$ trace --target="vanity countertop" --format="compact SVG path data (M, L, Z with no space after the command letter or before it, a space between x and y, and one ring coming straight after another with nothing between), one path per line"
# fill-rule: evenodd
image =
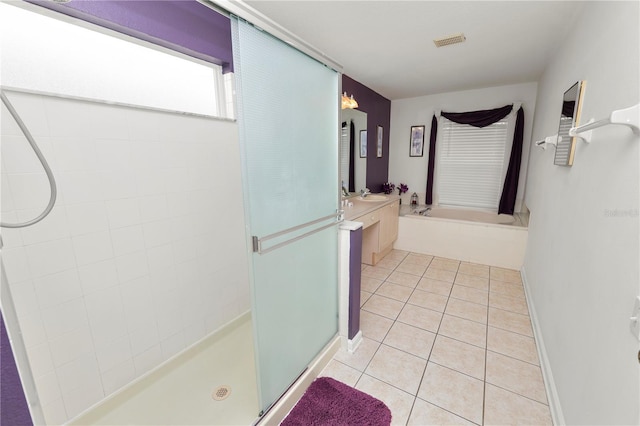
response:
M355 196L346 198L347 201L353 203L353 206L346 206L342 207L344 211L344 216L345 220L353 220L356 218L378 209L384 206L392 203L398 200L399 196L395 194L371 194L374 195L384 195L388 198L382 201L362 201L359 196Z

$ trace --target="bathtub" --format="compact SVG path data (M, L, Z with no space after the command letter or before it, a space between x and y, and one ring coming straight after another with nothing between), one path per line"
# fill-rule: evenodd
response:
M443 207L432 207L431 209L425 212L424 216L437 218L486 223L489 224L506 224L504 225L516 224L517 218L511 215L500 214L484 211L464 209L447 208ZM418 212L420 209L416 209Z
M404 205L400 212L398 237L394 244L394 249L414 252L519 270L523 262L528 232L526 219L520 215L512 216L484 211L434 206L428 211L429 217L416 213L426 209L424 205L414 210Z

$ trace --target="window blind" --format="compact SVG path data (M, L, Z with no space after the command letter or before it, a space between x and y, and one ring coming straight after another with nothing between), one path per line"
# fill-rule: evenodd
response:
M571 117L561 116L558 135L562 137L564 143L557 143L554 164L560 164L564 165L568 164L571 153L571 138L569 135L569 131L573 126L573 118Z
M497 211L503 183L507 143L507 137L509 125L507 118L483 128L479 128L469 125L455 123L441 116L439 128L439 139L437 147L436 190L439 205L443 205L489 209Z

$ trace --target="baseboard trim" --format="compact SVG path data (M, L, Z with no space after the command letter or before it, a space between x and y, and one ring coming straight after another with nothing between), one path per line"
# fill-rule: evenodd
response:
M553 376L549 359L547 355L541 330L531 294L524 265L520 270L526 295L526 300L529 311L539 359L540 363L552 419L554 425L566 425L557 390Z
M363 339L362 330L359 330L357 334L355 335L353 339L348 339L347 342L347 349L349 353L354 353L361 343Z

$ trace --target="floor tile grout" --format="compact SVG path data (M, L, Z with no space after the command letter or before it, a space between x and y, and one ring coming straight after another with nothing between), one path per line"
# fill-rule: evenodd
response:
M528 319L531 327L529 313L523 313L491 305L491 295L497 295L515 300L523 300L516 296L492 290L492 282L500 283L501 287L505 284L522 287L522 283L509 282L492 278L492 271L495 267L449 259L451 263L447 264L447 259L431 256L430 261L416 266L416 268L425 268L421 275L411 272L406 272L398 270L413 253L408 252L400 259L385 263L384 266L379 266L379 270L383 270L388 273L385 278L380 279L381 273L374 277L368 274L363 276L380 282L373 291L362 290L369 294L366 301L362 303L361 310L380 318L392 322L378 341L364 335L378 346L371 356L364 367L362 372L341 361L336 361L356 371L357 375L356 386L360 383L365 375L370 378L385 384L408 395L412 398L405 424L410 421L416 407L416 403L426 375L427 368L430 363L475 380L482 380L466 372L461 371L454 367L441 364L430 359L439 336L476 348L482 349L484 353L484 360L482 386L482 409L481 424L485 424L487 400L486 396L487 384L532 402L548 406L548 399L546 404L503 386L492 383L487 380L488 362L490 352L536 367L540 369L540 365L489 348L489 332L491 327L503 332L510 333L535 341L533 336L491 324L489 317L492 309ZM424 366L415 394L407 391L385 380L366 373L374 359L381 349L382 345L406 354L424 362ZM385 342L397 323L402 324L422 330L433 335L433 340L426 357L410 352L404 348L400 348ZM484 326L484 347L466 341L463 336L451 337L441 333L443 323L445 315ZM439 314L439 319L435 331L408 323L398 319L408 305ZM447 311L452 300L468 303L484 308L484 323L467 317L463 317ZM380 313L379 308L377 311L364 308L374 295L380 298L395 302L401 307L393 319ZM433 309L410 301L417 292L422 292L441 297L447 297L442 310ZM486 294L486 303L479 303L452 295L456 286L478 291ZM399 299L378 293L385 284L411 289L405 301L403 296ZM429 279L449 286L448 294L438 293L418 287L423 279ZM487 266L490 276L459 271L460 267L464 264ZM464 283L456 282L460 276L475 277L487 281L487 288L467 285L470 281ZM451 282L425 276L430 269L434 270L446 271L453 274L453 278ZM389 280L393 275L393 279L401 279L403 275L417 277L417 282L412 285L400 284ZM454 415L474 423L471 419L435 403L421 398L422 401ZM440 268L454 263L458 263L454 271L451 266L447 268ZM368 266L362 268L363 272L372 266ZM510 271L503 268L497 268L496 270ZM482 294L471 292L465 294ZM391 269L390 264L396 264ZM436 259L440 260L434 263ZM500 277L505 279L504 275Z
M418 383L415 395L413 395L413 400L405 424L408 424L416 404L422 383L425 377L426 371L433 348L435 345L435 341L438 335L437 332L432 334L434 334L434 339L428 354L425 360L425 364L422 370L422 374ZM426 272L433 260L433 257L425 268L425 270L418 280L409 297L403 308L404 309L415 292L420 281ZM395 320L391 327L392 329L395 322ZM441 316L440 321L441 324L442 318ZM440 325L439 323L438 328L439 330ZM441 314L444 315L444 312Z
M486 400L487 378L487 367L489 347L488 336L489 338L489 305L486 312L485 337L485 347L484 370L483 395L482 402L482 425L486 424L485 420L486 410ZM491 288L491 282L489 278L489 292Z
M378 294L377 292L381 286L385 283L401 287L408 288L413 288L412 293L409 297L409 299L415 290L422 291L427 293L454 299L481 306L485 306L491 309L495 309L525 317L529 317L529 315L499 307L493 306L489 304L485 305L485 304L472 301L449 295L450 296L445 296L441 294L437 293L431 292L427 290L418 289L416 285L416 287L403 286L405 285L384 281L382 281L381 285L373 292L371 292L364 290L365 292L392 300L397 301L403 303L407 303L427 309L435 311L435 310L411 303L408 300L404 301L387 296L383 294ZM513 299L518 299L513 297L499 293L505 297L509 297ZM452 290L454 285L461 285L463 284L447 283L448 284L452 284ZM464 286L468 288L475 289L477 288L466 286ZM473 320L469 319L471 321L478 322ZM445 284L447 282L441 281Z
M385 383L390 386L417 399L419 398L424 401L434 405L438 405L423 399L418 396L419 390L422 383L428 362L430 362L439 366L463 375L475 380L481 381L481 379L470 375L434 361L428 361L425 366L416 394L414 395L407 391L381 379L379 379L366 373L366 367L364 371L359 371L341 361L336 360L338 363L358 371L359 377L357 382L359 382L360 378L365 375ZM485 379L482 380L485 384L489 384L527 399L533 402L547 406L549 406L549 403L544 403L532 398L499 385L486 380L486 357L485 360ZM401 349L396 348L387 344L384 345L393 348L410 355L417 356ZM378 342L381 347L384 343L382 342ZM430 356L433 348L429 352L429 358ZM426 361L429 359L420 358ZM444 407L439 407L448 411ZM457 416L461 417L460 415L456 414ZM486 352L492 352L491 350Z

